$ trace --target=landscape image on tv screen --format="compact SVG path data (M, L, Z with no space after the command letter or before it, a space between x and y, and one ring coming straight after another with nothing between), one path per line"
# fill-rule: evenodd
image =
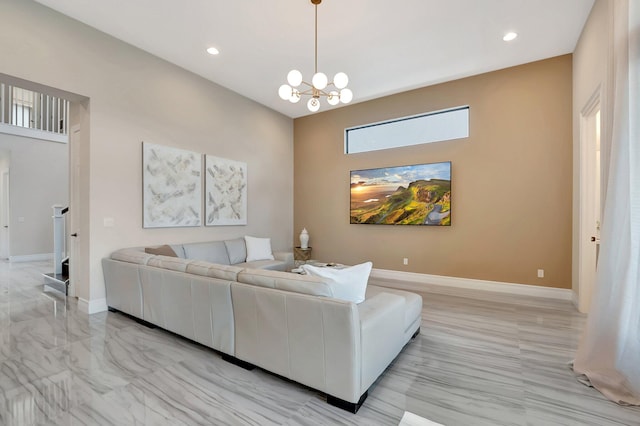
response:
M429 226L451 226L451 162L435 163L350 171L350 224L420 225Z

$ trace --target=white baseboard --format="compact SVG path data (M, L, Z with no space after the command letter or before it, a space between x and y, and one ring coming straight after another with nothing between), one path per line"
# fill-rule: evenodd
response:
M395 280L392 286L404 289L417 291L424 290L424 284L446 287L502 293L565 300L571 301L574 297L573 290L548 287L544 287L522 284L509 283L472 279L444 276L424 274L400 271L377 269L374 268L371 273L372 278Z
M82 298L78 298L78 309L83 312L90 314L107 311L108 307L106 300L106 298L92 300L88 301Z
M25 262L38 261L53 260L53 253L44 253L40 254L21 255L17 256L10 256L9 259L10 262Z

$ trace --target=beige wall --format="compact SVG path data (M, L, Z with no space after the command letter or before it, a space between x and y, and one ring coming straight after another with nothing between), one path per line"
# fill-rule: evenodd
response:
M10 197L9 228L10 232L9 253L12 257L29 255L48 254L53 252L53 241L52 208L54 204L67 206L68 202L68 145L6 134L0 134L0 150L6 153L8 167L10 171Z
M100 261L113 250L127 246L207 240L248 235L271 236L275 250L292 248L293 184L292 120L224 88L28 0L0 0L2 23L0 27L0 72L87 97L86 106L90 105L89 128L81 130L91 145L82 149L83 160L81 174L89 179L81 183L83 222L89 231L79 236L89 248L82 250L89 272L86 281L80 283L79 296L90 302L104 300L104 286ZM248 166L248 226L158 229L142 229L142 198L141 141L168 145L246 162ZM104 228L104 218L114 218L115 228Z
M314 258L351 264L372 259L375 268L476 279L564 288L571 288L572 167L572 56L567 55L538 62L428 87L294 120L295 174L294 203L294 235L304 227L308 228ZM433 227L358 225L349 224L349 170L435 162L452 161L452 227ZM384 120L453 107L470 105L470 138L362 154L344 155L344 128ZM545 269L545 278L537 278L537 269ZM409 266L403 266L403 257L409 258Z
M577 44L573 57L573 128L574 148L573 153L574 175L573 209L575 219L574 223L573 256L573 279L572 288L579 299L579 271L581 250L579 226L580 200L580 133L581 113L592 97L599 97L601 105L602 139L602 163L604 170L603 176L606 176L608 165L608 148L607 141L611 132L612 112L611 100L613 95L612 48L612 17L611 8L612 4L610 0L596 0Z

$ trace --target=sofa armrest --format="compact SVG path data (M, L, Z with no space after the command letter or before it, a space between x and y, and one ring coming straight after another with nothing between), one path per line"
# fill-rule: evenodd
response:
M361 367L361 391L365 392L383 372L403 348L404 344L403 338L405 301L401 296L383 292L357 305L359 313L361 332Z
M295 268L294 256L293 252L283 252L279 251L277 252L273 252L274 259L277 260L282 261L286 263L286 271L290 271L291 269Z

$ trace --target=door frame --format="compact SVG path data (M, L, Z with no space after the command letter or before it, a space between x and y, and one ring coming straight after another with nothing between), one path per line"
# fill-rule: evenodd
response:
M599 217L602 218L602 162L599 168L600 187L599 206L597 206L595 179L594 173L596 165L592 154L595 150L595 139L589 128L598 112L600 112L599 126L600 132L600 150L602 154L603 124L603 99L601 87L599 85L580 112L580 157L579 214L578 220L579 224L578 237L578 284L577 307L580 312L588 313L591 302L591 298L596 279L597 247L598 241L592 241L592 237L600 237L594 234L594 224L596 220L595 209L600 211Z
M72 297L76 297L77 284L80 280L79 261L79 234L81 215L80 190L80 150L81 128L80 124L75 124L70 127L69 136L69 213L68 230L66 234L69 260L69 278L68 295ZM73 238L71 234L77 235Z
M10 220L10 167L0 170L1 175L0 179L2 187L0 189L0 195L2 199L0 203L0 207L2 211L0 211L1 226L3 227L0 231L0 258L5 259L10 259L10 227L9 229Z

